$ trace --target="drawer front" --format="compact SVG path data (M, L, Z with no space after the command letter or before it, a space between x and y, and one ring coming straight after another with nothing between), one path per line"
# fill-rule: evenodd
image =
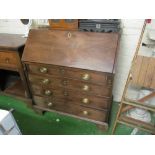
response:
M103 97L110 98L112 95L99 96L91 92L87 93L89 92L83 91L78 91L75 89L69 89L61 87L57 88L47 86L43 87L45 86L34 85L36 84L31 84L32 93L35 94L43 96L47 96L44 94L48 94L49 93L45 93L50 91L50 96L53 96L51 95L56 96L54 95L58 96L57 95L61 96L65 96L69 95L67 94L69 91L73 91L76 95L78 93L87 95L91 95L99 97ZM106 93L108 89L105 89L105 91Z
M32 92L34 95L38 95L43 97L51 99L51 98L55 98L64 99L71 103L75 102L81 105L90 107L100 109L108 109L110 107L112 98L106 98L94 96L86 94L78 93L75 91L73 91L65 89L57 90L59 89L54 90L50 89L45 89L41 87L34 85L32 85Z
M44 99L43 98L39 99L38 97L34 97L34 100L36 100L36 105L37 105L43 108L47 108L49 109L63 112L75 115L86 118L91 119L98 121L102 121L103 122L107 121L107 119L108 111L104 110L96 110L91 108L85 107L75 104L66 104L65 102L61 102L57 101L52 102L52 106L50 103L51 106L49 106L49 103L44 102Z
M18 64L18 60L17 53L15 52L7 52L3 51L5 52L0 51L0 66L2 67L17 68Z
M72 92L73 91L68 91L68 96L66 98L70 100L67 102L72 102L76 103L76 102L80 104L81 105L94 108L101 109L109 109L111 105L112 99L113 98L108 98L108 99L106 98L93 96L91 95L86 95L78 93Z
M29 79L32 84L34 83L38 85L40 85L45 88L49 88L49 87L53 88L57 89L55 88L61 87L73 90L80 92L82 92L90 94L94 94L100 96L111 96L112 90L112 86L110 85L106 85L104 86L92 84L76 80L69 79L65 78L56 78L52 77L38 76L30 74L29 75Z
M56 100L60 100L62 102L66 101L70 104L74 103L79 104L83 106L92 107L92 108L101 109L109 109L112 101L112 98L107 98L97 97L90 95L86 95L78 93L75 94L75 92L69 91L65 93L68 95L64 96L64 94L55 96L54 95L48 96L44 96L44 99L49 102L52 102Z
M113 74L104 73L93 71L77 69L73 68L63 67L53 65L49 65L33 64L34 65L29 65L28 68L29 72L32 73L43 75L53 76L64 77L70 78L92 83L103 85L108 84L112 84L113 80Z
M43 97L37 96L33 96L33 99L35 103L36 104L41 107L48 108L52 108L50 107L54 106L54 103L61 104L65 104L66 102L66 100L64 99L49 97Z

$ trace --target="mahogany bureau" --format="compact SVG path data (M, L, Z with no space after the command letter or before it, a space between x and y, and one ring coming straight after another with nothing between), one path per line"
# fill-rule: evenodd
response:
M30 97L29 90L26 79L23 66L21 62L21 58L26 40L26 39L21 36L22 35L14 34L2 34L1 32L0 37L0 90L2 90L3 90L3 92L1 91L1 93L17 97L27 98ZM15 73L19 74L19 78L20 77L18 80L14 81L14 84L3 89L4 82L5 83L7 83L6 77L4 74L6 71L14 74Z
M116 33L95 33L87 32L50 30L31 30L28 37L22 58L22 60L26 67L28 75L27 75L33 99L33 106L37 109L45 111L54 111L71 116L96 123L97 124L102 125L106 127L108 126L108 122L112 99L112 93L113 73L116 54L119 35Z

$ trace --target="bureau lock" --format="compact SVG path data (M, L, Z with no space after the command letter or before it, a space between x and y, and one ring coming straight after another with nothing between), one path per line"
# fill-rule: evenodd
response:
M68 38L71 38L72 36L71 32L68 32Z

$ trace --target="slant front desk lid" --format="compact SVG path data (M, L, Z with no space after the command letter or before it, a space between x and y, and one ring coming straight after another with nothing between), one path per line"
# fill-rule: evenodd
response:
M47 30L31 30L28 37L24 51L23 55L22 60L26 62L33 62L38 63L58 65L77 68L84 69L99 71L104 72L108 72L112 73L114 65L115 58L117 47L118 39L119 37L118 33L103 33L87 32L69 31Z

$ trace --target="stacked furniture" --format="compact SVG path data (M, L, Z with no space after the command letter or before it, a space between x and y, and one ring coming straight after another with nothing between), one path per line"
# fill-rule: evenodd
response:
M22 60L26 67L28 80L32 95L34 108L43 111L55 111L59 113L71 116L96 123L105 127L108 127L109 113L110 113L112 98L112 89L114 73L114 66L117 48L118 40L119 36L118 33L96 33L72 31L44 30L31 30L28 37L22 58Z

